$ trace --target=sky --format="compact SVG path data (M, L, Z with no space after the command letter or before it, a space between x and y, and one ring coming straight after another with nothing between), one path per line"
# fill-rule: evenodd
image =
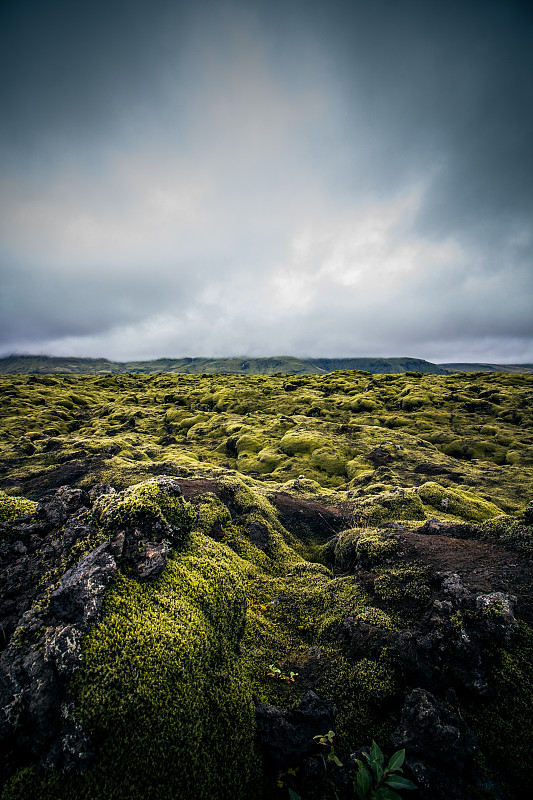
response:
M533 363L533 11L530 3L513 0L190 0L3 0L0 19L0 355L27 353L126 360L192 356L420 357L439 362Z

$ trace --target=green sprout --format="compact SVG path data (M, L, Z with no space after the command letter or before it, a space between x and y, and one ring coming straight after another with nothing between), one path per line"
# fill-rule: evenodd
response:
M334 763L338 766L342 766L342 763L336 755L335 756L333 741L335 734L333 730L329 730L327 734L321 736L319 735L312 738L319 741L317 743L325 747L329 747L329 750L326 756L328 760Z
M270 664L268 668L269 668L268 677L277 679L282 680L288 683L295 683L295 678L298 674L298 673L291 671L287 674L282 672L275 664Z
M405 757L405 749L399 750L392 755L386 768L383 753L374 740L370 752L363 754L369 766L364 764L360 759L356 759L358 769L353 784L356 797L360 800L401 800L400 796L394 789L407 790L412 790L417 788L415 784L398 773L401 773Z

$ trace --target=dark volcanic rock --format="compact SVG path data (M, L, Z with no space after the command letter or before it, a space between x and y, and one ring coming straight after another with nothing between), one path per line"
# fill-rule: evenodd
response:
M108 552L109 542L104 542L94 550L83 557L77 565L65 573L58 588L51 593L49 607L49 613L63 620L80 624L83 629L94 624L98 619L103 599L103 595L106 588L116 571L116 563L112 555Z
M140 557L136 564L136 573L140 578L153 580L159 576L166 565L170 549L166 543L146 542Z
M417 688L407 698L403 707L399 726L390 737L391 749L406 749L406 765L414 776L419 788L418 796L423 800L472 800L479 795L475 788L474 758L478 750L476 737L463 719L450 711L431 694L423 689Z
M60 676L69 676L74 669L78 668L81 664L81 644L82 630L74 625L59 625L57 626L48 628L45 634L44 645L44 655L45 661L50 662L54 665L57 672Z
M266 765L275 768L282 768L295 763L317 751L318 747L313 737L319 733L334 729L335 719L335 709L331 701L321 699L310 690L304 697L298 706L286 712L282 712L270 705L259 703L255 706L256 726L256 737Z
M263 523L253 521L246 526L246 531L252 544L262 551L266 552L268 549L270 541L270 534L267 526Z
M37 515L46 521L46 523L52 526L58 526L64 523L70 515L77 511L82 507L88 507L90 503L89 495L84 491L80 489L75 489L68 486L63 486L55 491L44 496L39 503L37 510Z
M116 489L109 484L96 484L92 486L88 493L91 503L91 504L99 497L103 495L116 493Z
M99 531L92 521L90 507L95 496L81 490L64 486L42 498L36 518L22 518L2 524L2 566L0 570L0 620L4 637L4 651L0 658L0 748L4 754L3 767L9 773L32 760L43 766L79 767L88 764L90 749L81 722L69 709L68 679L81 663L81 639L99 620L104 593L117 568L109 542L98 543ZM65 565L72 564L76 553L92 545L94 549L65 571ZM62 571L63 577L46 602L47 589Z
M85 765L89 762L89 741L78 718L64 711L69 702L67 683L70 676L81 664L81 637L98 622L105 590L116 571L116 563L109 551L109 542L103 542L64 574L59 587L51 593L48 608L42 611L32 610L25 612L15 633L0 659L0 743L8 754L10 763L13 768L29 757L36 759L43 766L65 766L69 768Z
M473 759L477 751L477 742L475 736L463 719L452 713L430 693L418 687L407 697L403 707L399 726L390 737L391 745L396 749L405 748L409 758L416 756L443 766L449 766L451 760L460 769Z
M518 623L514 615L514 610L518 599L513 595L505 594L501 592L494 592L489 594L478 595L476 598L476 608L480 621L481 627L488 636L509 645L518 628Z

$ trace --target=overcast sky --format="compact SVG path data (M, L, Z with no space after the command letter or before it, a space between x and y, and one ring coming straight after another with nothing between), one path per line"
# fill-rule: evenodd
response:
M533 362L533 14L529 2L469 0L218 0L3 0L0 25L0 352L109 357L118 360L161 357L246 355L353 356L412 356L442 361Z

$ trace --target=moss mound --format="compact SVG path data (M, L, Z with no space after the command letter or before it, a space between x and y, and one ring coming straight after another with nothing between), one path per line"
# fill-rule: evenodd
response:
M373 524L395 520L420 520L425 519L425 513L422 501L416 490L399 487L390 491L379 491L354 500L354 515ZM379 485L373 488L378 489Z
M97 500L94 510L95 520L105 535L112 538L123 530L138 527L150 534L160 532L167 535L174 546L178 546L184 542L196 517L190 505L183 500L179 486L176 481L157 478L131 487L118 494L104 494Z
M253 745L253 712L250 684L237 654L245 623L246 602L243 575L228 548L199 533L193 533L184 548L171 558L160 580L142 583L119 573L106 597L102 624L83 641L83 667L74 677L71 688L80 715L98 746L95 761L82 781L62 776L60 781L29 771L5 789L3 798L21 797L22 788L29 796L65 798L175 798L183 795L200 800L210 796L229 799L246 797L257 769Z
M340 533L333 543L334 549L334 562L336 570L343 572L349 572L360 566L367 568L377 565L396 554L398 547L397 539L383 532L373 529L355 529Z
M418 488L417 492L422 501L436 511L456 516L466 521L483 522L501 514L501 510L495 504L480 498L473 493L448 487L446 488L435 482L427 482Z
M37 503L22 497L12 496L0 490L0 521L6 521L13 520L21 516L31 515L36 511Z

